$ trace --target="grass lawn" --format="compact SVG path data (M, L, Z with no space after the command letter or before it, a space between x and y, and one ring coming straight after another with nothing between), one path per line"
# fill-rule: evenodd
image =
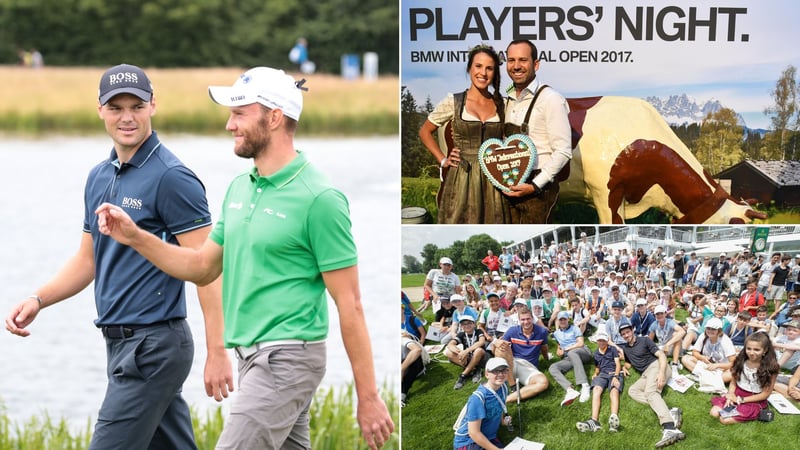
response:
M403 274L401 280L401 288L414 287L419 287L423 286L426 279L426 274ZM418 301L421 299L415 299L411 298L412 302Z
M608 392L604 393L599 417L604 429L594 433L579 433L574 423L591 418L591 401L580 404L577 400L571 405L563 408L559 406L564 394L560 386L554 382L547 371L549 363L541 360L539 367L547 376L551 383L547 391L522 403L520 413L515 405L509 405L509 412L514 418L516 432L510 433L501 426L499 437L507 444L521 431L525 439L540 442L550 449L629 449L652 448L662 435L656 414L646 405L637 403L626 394L628 389L638 378L637 374L625 379L625 388L620 404L621 432L609 433L607 423L610 410ZM775 420L770 423L756 421L728 426L723 425L709 415L711 395L699 392L693 387L683 395L666 386L662 395L669 407L682 407L684 414L682 430L687 438L671 447L687 449L777 449L796 448L800 423L797 416L775 414ZM453 433L452 426L464 403L477 386L469 381L462 390L454 391L453 385L460 371L456 365L448 363L443 355L437 355L427 367L427 373L416 380L409 394L407 405L401 411L401 440L403 449L452 449ZM586 365L588 376L593 373L594 365ZM556 346L551 337L550 352L555 353ZM430 322L434 317L427 310L426 319ZM684 318L685 312L679 309L678 318ZM567 379L574 380L574 373L567 373ZM597 347L586 340L593 352ZM523 418L520 425L518 418L519 412Z

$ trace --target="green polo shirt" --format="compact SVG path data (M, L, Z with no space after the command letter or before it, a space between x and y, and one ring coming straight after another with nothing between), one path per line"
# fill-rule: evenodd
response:
M313 167L301 152L279 172L267 177L259 176L255 169L234 179L227 191L220 218L210 235L212 240L223 247L223 282L224 338L226 347L247 346L260 342L291 339L311 341L326 339L328 331L328 311L322 272L350 267L357 263L357 253L351 232L348 203L346 197L328 184L325 176Z

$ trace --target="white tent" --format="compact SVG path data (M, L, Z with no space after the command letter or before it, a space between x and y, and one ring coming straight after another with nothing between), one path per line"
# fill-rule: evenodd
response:
M728 258L734 257L737 253L741 252L746 248L742 245L738 245L730 243L720 243L716 244L713 244L707 247L704 247L693 250L697 256L704 256L719 257L720 253L725 253Z

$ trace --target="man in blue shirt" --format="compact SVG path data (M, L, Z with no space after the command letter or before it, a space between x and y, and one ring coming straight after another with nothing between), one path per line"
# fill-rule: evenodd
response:
M651 325L655 322L655 318L651 312L647 308L647 301L643 298L639 298L635 304L635 310L630 319L634 329L634 333L638 336L647 336Z
M103 202L114 204L128 212L132 219L149 233L165 241L187 247L200 248L212 228L203 184L159 140L150 122L156 108L152 86L146 74L136 66L121 64L106 71L100 80L98 112L114 144L109 158L91 169L85 188L83 233L78 251L54 277L13 309L5 321L7 330L22 337L31 334L26 328L42 309L72 297L93 282L98 319L94 322L106 339L108 384L90 445L91 449L196 448L188 406L181 396L182 386L191 368L194 350L191 332L186 322L185 283L161 271L133 249L100 233L95 209ZM233 388L231 363L224 348L220 281L216 280L197 290L205 320L208 354L205 371L206 392L220 402Z
M494 352L496 356L504 358L508 363L515 380L519 380L521 386L520 390L508 396L507 403L516 402L518 395L522 401L531 398L547 389L549 385L547 378L538 368L538 361L541 353L545 359L549 360L548 345L548 329L536 324L532 313L528 308L523 306L518 312L519 324L511 327L504 333L503 338L496 341Z

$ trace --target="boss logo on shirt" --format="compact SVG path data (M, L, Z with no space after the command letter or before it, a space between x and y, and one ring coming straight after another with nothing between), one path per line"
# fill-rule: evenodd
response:
M142 200L140 199L136 199L127 197L123 197L122 204L120 205L124 208L126 208L140 210L142 209Z

